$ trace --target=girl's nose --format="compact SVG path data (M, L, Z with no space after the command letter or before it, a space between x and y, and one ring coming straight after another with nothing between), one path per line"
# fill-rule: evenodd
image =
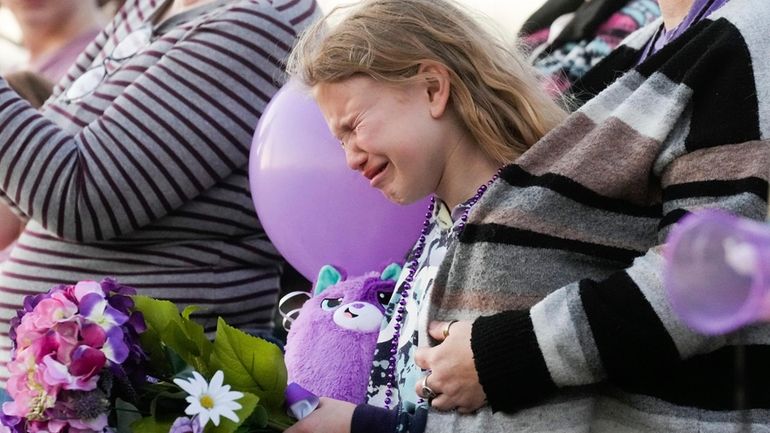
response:
M350 144L346 143L344 148L345 150L346 163L350 169L358 171L362 171L366 164L368 158L365 152L364 152L353 144L351 142Z

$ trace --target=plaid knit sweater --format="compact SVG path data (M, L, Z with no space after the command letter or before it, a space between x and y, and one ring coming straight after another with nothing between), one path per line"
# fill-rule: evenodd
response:
M770 0L733 0L636 67L639 51L655 31L655 24L637 32L586 76L580 85L595 96L504 171L471 213L471 222L450 249L439 270L431 296L430 320L475 319L471 345L489 406L472 415L430 411L426 431L587 432L735 432L737 424L750 424L751 431L770 431L770 326L752 326L730 336L706 337L690 331L671 311L661 281L663 243L671 226L687 212L706 207L721 208L754 219L765 218L770 167L770 57ZM740 370L735 367L737 344L745 345Z

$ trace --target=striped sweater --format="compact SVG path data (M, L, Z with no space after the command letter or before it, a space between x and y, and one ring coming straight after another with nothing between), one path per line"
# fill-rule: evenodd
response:
M431 320L475 319L471 344L477 369L490 405L471 415L430 411L425 430L433 432L736 432L740 423L751 432L770 431L770 326L756 325L727 336L705 337L690 330L671 312L661 280L663 242L672 225L687 212L706 207L721 208L756 220L766 217L770 152L770 39L767 28L770 17L770 3L766 0L733 0L635 68L639 52L659 23L642 29L588 74L581 85L594 97L506 169L473 210L470 223L450 249L437 274L428 313ZM421 341L429 341L424 328Z
M11 255L0 270L0 381L7 377L5 365L9 358L8 322L27 295L41 292L56 284L112 276L148 295L168 299L182 306L193 304L203 307L195 316L212 332L218 315L241 329L270 329L278 289L281 259L261 227L251 202L246 170L251 140L259 115L280 85L283 58L287 55L298 32L320 12L314 0L218 0L180 14L155 27L151 44L117 66L107 58L122 39L148 21L164 0L130 0L83 54L56 89L40 115L0 80L0 195L30 220ZM64 92L83 72L106 63L110 73L90 95L71 103Z

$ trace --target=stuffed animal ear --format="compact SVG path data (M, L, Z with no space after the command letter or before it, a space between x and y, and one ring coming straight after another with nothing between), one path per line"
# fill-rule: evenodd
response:
M402 268L399 263L392 263L385 268L380 276L381 280L390 280L397 281L398 278L401 272Z
M319 272L319 274L315 286L313 295L317 296L329 287L336 284L344 279L343 274L339 270L334 267L330 265L324 265Z

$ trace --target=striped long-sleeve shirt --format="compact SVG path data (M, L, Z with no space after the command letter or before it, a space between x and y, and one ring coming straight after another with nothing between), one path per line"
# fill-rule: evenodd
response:
M720 208L759 221L766 216L770 154L770 42L770 3L765 0L732 0L637 66L638 56L658 25L641 30L584 77L583 86L596 95L507 168L474 208L459 240L451 245L435 279L428 314L430 320L474 320L471 343L479 377L490 405L471 415L433 411L427 415L427 432L706 432L769 431L770 416L770 325L754 325L727 336L707 337L688 329L672 311L662 281L666 234L685 213L704 208ZM738 345L745 345L742 357L735 357ZM420 341L429 341L423 328Z
M0 379L4 379L9 352L8 323L26 295L38 293L57 284L112 276L150 296L171 300L181 306L193 304L203 307L196 315L211 332L219 315L233 325L249 329L270 328L277 293L281 259L261 228L250 199L247 166L252 135L262 110L280 86L282 63L299 31L320 12L314 0L215 0L159 23L151 20L168 0L130 0L88 48L55 90L41 115L0 80L0 196L30 220L9 260L0 267ZM116 60L115 46L144 25L153 29L151 39L129 58ZM94 91L72 101L67 90L79 78L101 65L108 71L102 80L97 74Z

